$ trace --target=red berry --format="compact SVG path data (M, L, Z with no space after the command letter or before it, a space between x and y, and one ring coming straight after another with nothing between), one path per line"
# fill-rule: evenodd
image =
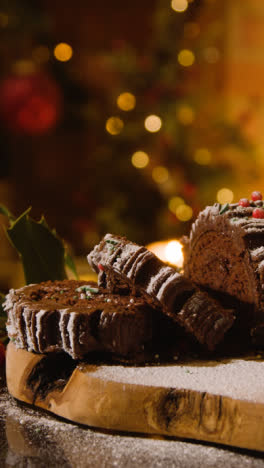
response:
M249 207L250 205L250 203L248 199L247 198L243 198L239 200L238 204L243 207Z
M255 208L253 211L252 216L255 218L264 219L264 209L262 208Z
M253 191L255 192L252 192L251 197L253 201L262 200L262 196L261 192L257 191Z
M104 269L103 265L99 263L98 265L98 269L102 271L104 271Z

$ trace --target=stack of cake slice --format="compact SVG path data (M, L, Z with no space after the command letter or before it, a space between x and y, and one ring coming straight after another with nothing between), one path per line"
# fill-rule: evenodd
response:
M4 306L8 316L7 329L9 337L17 347L36 353L66 353L76 360L84 359L95 354L123 362L136 363L149 362L162 352L168 358L176 358L183 348L197 345L212 351L222 341L226 333L234 324L236 313L232 308L223 305L209 294L200 289L173 268L159 260L152 252L122 237L107 234L88 256L89 263L98 274L98 283L70 280L46 282L9 291Z

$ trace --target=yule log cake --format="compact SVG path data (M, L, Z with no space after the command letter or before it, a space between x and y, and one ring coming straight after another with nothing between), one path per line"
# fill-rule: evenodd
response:
M13 341L9 343L7 353L7 382L10 393L19 400L32 404L79 423L109 429L154 433L192 438L264 451L264 419L263 362L259 357L234 359L202 360L202 353L199 360L189 362L182 360L173 363L131 366L104 364L100 361L89 362L90 350L97 352L97 347L90 349L86 342L92 343L100 338L108 354L116 353L115 333L121 333L124 347L130 338L130 325L125 321L119 321L119 317L128 316L134 336L140 331L137 346L145 345L145 341L154 342L160 331L152 333L152 318L162 314L173 322L179 324L202 345L212 350L219 340L219 327L214 328L214 321L224 323L220 336L222 341L226 332L233 329L237 313L230 304L223 307L211 292L211 286L182 275L169 266L163 264L146 249L120 237L108 234L89 256L90 263L99 274L99 285L76 284L67 290L67 283L29 286L9 293L5 305L8 315L8 332ZM231 222L227 214L230 209L240 214L241 208L252 208L252 218L261 220L262 203L259 199L250 201L248 206L239 205L213 206L214 210L218 209L218 216L225 216L226 223ZM104 306L115 294L117 310ZM235 297L247 304L251 303L246 299L223 289L228 297ZM192 248L188 239L185 269L190 257ZM251 245L251 250L256 252L261 246ZM129 352L126 348L121 347L124 358ZM134 304L132 310L128 311L131 298ZM257 312L258 308L258 303L253 301ZM101 321L103 314L107 322Z
M223 205L217 204L206 207L198 216L191 229L189 237L184 239L184 274L193 282L207 288L225 293L246 303L253 305L250 323L251 333L256 344L263 345L264 341L264 210L261 192L252 192L251 200L243 198L237 203Z

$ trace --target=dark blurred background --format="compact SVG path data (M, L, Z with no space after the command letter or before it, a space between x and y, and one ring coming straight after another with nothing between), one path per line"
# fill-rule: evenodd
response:
M256 0L222 0L135 0L128 2L117 0L86 1L48 0L39 1L1 0L0 7L0 199L16 216L32 205L32 216L37 220L44 213L48 223L66 240L76 258L83 258L106 231L125 235L134 241L144 244L165 239L178 238L187 232L196 215L206 204L231 202L250 195L252 189L261 190L263 185L264 151L263 125L264 29L264 4ZM0 239L1 283L8 286L16 283L13 265L17 257L1 229Z

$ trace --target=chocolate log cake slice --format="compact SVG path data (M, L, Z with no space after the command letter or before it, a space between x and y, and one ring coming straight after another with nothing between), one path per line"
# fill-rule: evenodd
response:
M129 241L125 238L110 234L106 234L102 241L90 252L87 258L90 265L98 274L98 284L114 293L126 294L130 291L134 295L141 294L147 301L151 302L153 307L170 317L182 326L202 344L205 344L211 351L222 340L227 330L230 329L235 319L234 311L228 308L224 308L218 301L212 298L207 293L200 290L191 282L173 268L165 264L146 248Z
M118 356L129 358L141 353L140 359L144 357L144 350L155 341L155 336L162 327L168 327L161 315L153 314L153 309L142 297L130 295L126 296L115 295L97 286L96 282L90 282L71 280L48 282L26 286L16 290L12 289L6 297L4 308L8 314L7 327L8 335L18 348L23 348L38 353L48 353L56 351L63 351L67 353L74 359L82 359L88 352L97 351L112 353Z
M200 214L192 226L189 238L184 238L184 252L185 256L184 273L190 280L197 284L214 290L223 292L253 306L251 316L251 332L258 344L264 343L264 212L262 200L250 201L242 198L238 203L222 205L218 204L206 207Z

